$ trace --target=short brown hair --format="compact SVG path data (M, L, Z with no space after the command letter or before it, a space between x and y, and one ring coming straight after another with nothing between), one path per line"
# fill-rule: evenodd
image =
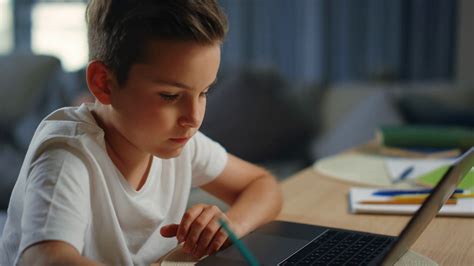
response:
M227 18L215 0L90 0L87 7L86 14L88 30L89 60L102 60L114 73L119 83L122 84L126 81L131 65L141 59L146 43L151 40L171 40L194 41L204 44L212 44L216 42L222 42L227 32Z

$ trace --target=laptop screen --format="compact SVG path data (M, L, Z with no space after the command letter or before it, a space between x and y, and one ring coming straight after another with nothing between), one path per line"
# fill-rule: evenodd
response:
M443 205L451 196L464 176L469 172L474 165L474 147L472 147L459 158L448 170L443 177L435 187L429 197L425 201L402 231L399 237L385 257L383 261L383 265L393 265L411 246L418 238L431 221L437 214Z

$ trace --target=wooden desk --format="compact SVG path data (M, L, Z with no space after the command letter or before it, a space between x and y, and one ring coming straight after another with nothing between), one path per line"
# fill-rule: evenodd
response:
M357 230L390 235L398 235L410 218L409 216L385 215L350 214L348 210L348 194L351 184L333 179L317 173L312 169L307 169L282 182L282 187L285 199L284 207L278 219L288 221ZM436 217L414 244L411 249L416 252L430 258L441 265L474 265L474 218Z

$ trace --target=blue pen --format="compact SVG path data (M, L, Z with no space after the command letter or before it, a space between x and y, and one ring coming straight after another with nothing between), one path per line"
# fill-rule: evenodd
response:
M400 175L397 181L402 181L406 179L411 173L412 171L413 173L414 167L415 166L411 166L407 168L400 174Z
M419 189L417 190L380 190L373 193L372 195L377 196L390 196L403 195L422 194L427 194L431 193L432 189ZM465 191L462 189L456 189L454 193L462 193Z

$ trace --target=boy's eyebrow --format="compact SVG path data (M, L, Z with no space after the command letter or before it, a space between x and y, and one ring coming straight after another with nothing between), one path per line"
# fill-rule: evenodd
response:
M179 82L173 81L159 80L155 80L156 83L167 85L184 89L192 90L193 89L189 86L185 84ZM217 82L217 77L213 82L206 87L207 88L208 88L216 84Z

